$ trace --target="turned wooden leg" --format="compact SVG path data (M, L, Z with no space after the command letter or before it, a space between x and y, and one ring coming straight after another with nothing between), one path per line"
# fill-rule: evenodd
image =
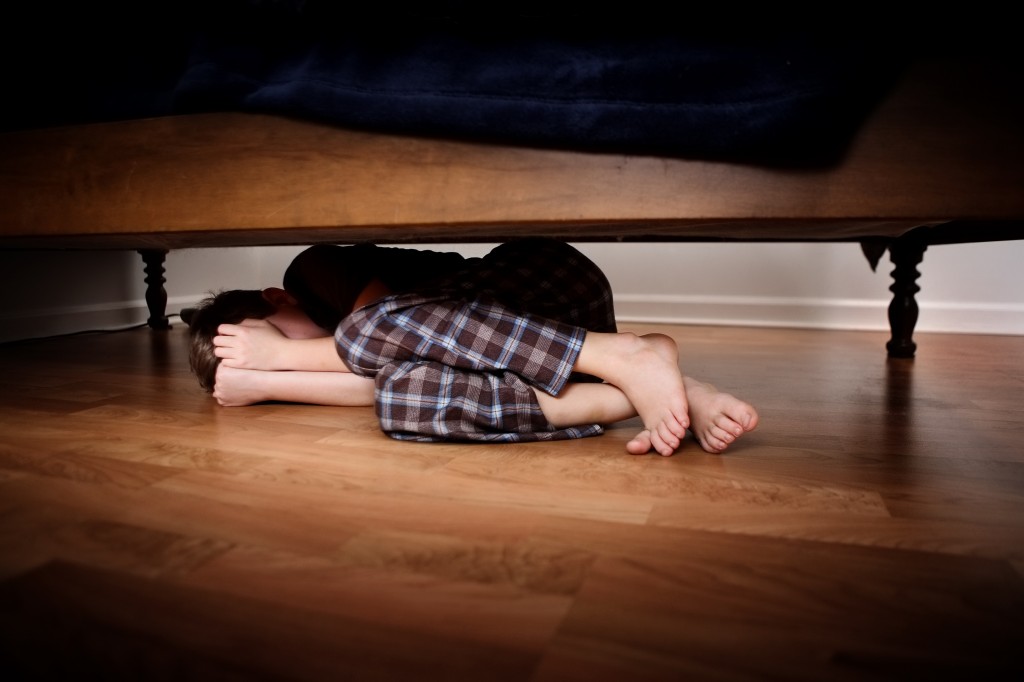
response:
M145 282L147 286L145 296L149 312L148 324L151 329L164 330L171 328L166 312L167 294L163 286L166 280L164 276L164 266L167 250L161 249L141 249L137 251L144 260L146 277Z
M914 330L918 319L919 308L914 295L921 290L916 282L920 274L916 267L922 262L927 245L918 239L897 239L889 246L890 258L895 267L892 271L893 283L890 287L893 296L888 309L888 314L892 336L887 344L888 356L894 358L913 358L916 350L916 345L912 339Z

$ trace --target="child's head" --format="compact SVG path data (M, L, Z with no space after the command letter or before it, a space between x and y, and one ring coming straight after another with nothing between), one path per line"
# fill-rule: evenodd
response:
M279 287L259 290L226 290L206 298L192 311L188 319L190 339L189 359L191 368L203 388L209 392L213 391L220 359L214 354L214 339L221 324L238 324L247 319L265 319L283 335L294 340L330 336L331 332L315 324L294 296Z
M190 339L189 356L190 367L204 390L212 393L215 382L216 372L220 360L214 353L213 339L218 333L218 327L222 324L237 324L246 319L264 319L274 314L278 308L264 295L263 290L226 290L204 299L193 312L188 322Z

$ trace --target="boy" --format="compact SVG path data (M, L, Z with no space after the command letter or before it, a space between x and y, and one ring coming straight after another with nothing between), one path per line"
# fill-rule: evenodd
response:
M265 307L218 320L211 300L192 319L194 371L222 405L243 405L270 399L340 405L374 404L383 430L396 439L515 441L584 437L603 433L602 425L639 415L646 426L627 446L629 453L673 454L690 428L706 451L719 452L758 423L753 407L679 373L677 348L671 338L656 334L641 337L616 331L610 288L602 272L575 248L554 240L525 240L501 245L482 258L373 247L313 247L296 258L285 275L285 288L253 292Z

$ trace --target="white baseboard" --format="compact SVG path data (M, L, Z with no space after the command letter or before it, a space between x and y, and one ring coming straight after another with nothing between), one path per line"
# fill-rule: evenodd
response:
M729 296L702 296L635 294L615 295L616 316L621 322L698 324L761 327L784 327L851 330L885 331L889 329L887 300L830 299ZM959 303L953 304L918 300L920 311L916 331L926 332L1024 335L1024 305L1012 304Z
M0 316L0 342L4 342L92 331L116 330L145 324L149 316L148 308L144 300L91 305L55 307L30 311L16 311ZM194 297L181 297L173 300L169 299L167 305L168 315L175 315L183 307L194 304L198 300Z
M697 296L642 294L615 295L617 319L624 323L700 324L732 326L812 328L821 329L888 331L887 300L829 299L731 296ZM144 324L149 316L146 304L142 300L106 304L56 308L9 314L0 318L0 342L43 337L84 331L116 329ZM926 332L1024 335L1024 305L1008 304L949 304L919 301L920 313L916 331ZM176 315L181 308L196 304L204 295L168 298L168 315Z

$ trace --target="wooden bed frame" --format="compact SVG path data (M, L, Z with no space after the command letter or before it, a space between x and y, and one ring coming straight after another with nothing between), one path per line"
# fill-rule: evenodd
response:
M686 159L577 152L418 138L343 129L317 123L250 113L212 113L24 131L0 135L0 247L7 249L137 249L145 259L151 327L166 328L163 259L168 250L179 248L357 242L398 243L495 241L542 234L574 241L857 241L878 255L887 248L894 264L888 354L911 358L916 317L917 267L928 245L1024 238L1024 114L1015 71L998 63L931 58L917 62L863 125L842 162L830 168L780 168Z

